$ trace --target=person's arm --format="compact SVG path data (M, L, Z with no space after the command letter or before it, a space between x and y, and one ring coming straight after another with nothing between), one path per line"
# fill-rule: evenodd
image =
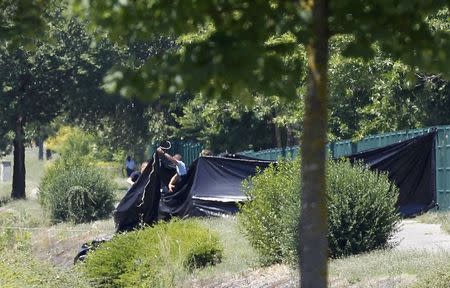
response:
M173 188L174 189L177 182L178 182L179 178L178 174L175 174L171 179L168 185L169 192L173 192Z
M133 185L134 183L131 178L130 176L129 178L126 179L128 180L126 180L128 184Z
M157 153L163 156L175 165L178 165L178 161L169 154L165 152L164 151L163 149L159 148L157 149Z

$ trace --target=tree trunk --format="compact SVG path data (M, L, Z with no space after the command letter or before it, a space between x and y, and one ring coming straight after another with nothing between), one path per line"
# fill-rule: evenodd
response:
M39 160L43 160L44 158L44 153L43 140L41 138L37 138L36 141L36 143L38 147L38 158Z
M283 146L280 128L277 124L274 124L274 128L276 143L276 147L278 148L282 148Z
M327 224L328 216L326 202L326 154L325 150L327 123L327 75L328 47L327 0L314 0L312 6L312 38L307 48L309 73L308 90L305 101L304 128L301 144L302 166L301 208L299 255L301 278L300 283L302 288L319 288L327 287L327 267L328 257Z
M295 145L294 143L295 143L292 129L291 125L286 125L286 143L287 147L291 147Z
M24 133L24 119L20 114L17 118L16 122L15 137L13 142L14 150L14 157L13 178L11 198L16 199L26 199L25 188L25 173L26 175L25 166L25 156Z

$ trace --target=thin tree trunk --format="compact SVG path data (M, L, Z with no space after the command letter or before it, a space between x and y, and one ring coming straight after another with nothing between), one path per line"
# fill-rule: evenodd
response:
M283 146L280 128L278 125L274 124L274 128L276 143L276 147L278 148L282 148Z
M328 47L327 0L314 0L312 6L312 39L307 49L308 57L309 77L308 90L305 101L304 128L301 144L302 166L301 217L299 231L300 235L299 254L301 280L300 283L302 288L319 288L327 287L327 271L328 253L327 230L326 179L326 157L325 152L327 121L327 75Z
M38 147L38 160L43 160L44 158L44 149L43 140L41 138L37 138L36 141L36 143Z
M293 133L291 125L286 125L286 143L287 147L291 147L294 146L294 140Z
M11 198L16 199L26 199L25 188L25 173L26 175L25 166L25 156L24 133L24 118L19 114L16 121L15 138L13 142L14 148L14 157L13 178Z

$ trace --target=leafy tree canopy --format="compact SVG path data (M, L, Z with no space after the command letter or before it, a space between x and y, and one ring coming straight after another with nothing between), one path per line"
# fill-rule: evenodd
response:
M124 69L111 75L108 80L125 95L142 95L147 98L155 97L158 93L183 89L202 92L209 96L231 97L252 96L257 92L270 96L294 97L303 75L304 58L299 56L299 45L308 43L310 37L308 30L312 17L307 1L300 5L294 1L257 1L225 0L202 1L194 0L156 1L89 1L73 0L74 11L82 11L97 25L108 30L110 36L117 40L132 39L155 39L163 35L175 36L181 48L169 55L165 54L158 59L151 59L137 71ZM376 54L375 42L394 59L399 59L411 67L450 75L448 64L450 45L450 31L435 26L427 21L427 17L448 5L447 1L427 1L413 0L371 2L361 1L330 1L329 35L351 35L342 50L342 55L370 59Z
M47 28L47 22L45 18L45 11L50 5L52 1L40 0L0 0L0 41L6 40L10 46L14 47L21 44L32 44L32 40L38 36L43 36Z

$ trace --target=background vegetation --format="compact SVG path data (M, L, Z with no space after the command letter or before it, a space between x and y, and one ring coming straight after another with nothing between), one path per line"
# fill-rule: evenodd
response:
M335 161L329 161L327 174L328 184L327 188L329 221L328 226L329 256L336 258L366 252L376 249L385 248L390 238L396 230L396 226L399 220L396 209L398 190L392 187L387 175L377 173L366 169L361 165L357 164L353 166L346 160ZM281 161L275 166L270 167L251 179L246 186L247 195L252 201L244 204L239 215L239 219L244 231L250 242L258 252L263 263L270 264L279 262L294 263L297 255L298 241L301 241L301 235L298 236L299 211L301 204L298 188L300 184L298 173L300 165L300 158L293 161Z
M109 213L112 202L111 185L97 170L107 161L121 162L128 153L141 160L148 144L170 138L199 141L216 152L233 152L298 144L299 136L304 131L323 131L325 125L304 129L303 118L308 97L308 87L307 58L316 49L306 49L311 39L311 21L320 20L331 32L324 35L329 43L323 47L323 63L328 63L329 89L330 101L318 101L326 106L319 120L326 121L326 109L329 113L328 140L363 137L367 134L448 123L449 115L448 49L450 29L448 3L444 1L408 1L373 3L366 1L330 1L331 19L315 17L308 6L279 1L227 1L234 9L225 9L213 1L176 1L172 3L154 1L152 9L129 2L80 1L0 0L0 152L9 160L14 158L14 182L0 185L1 195L31 199L11 202L9 197L0 198L0 246L2 254L0 286L86 286L82 275L57 268L84 241L100 233L112 234L113 223L107 220L86 224L62 223L54 225L55 215L67 213L63 218L76 222L93 220ZM347 188L338 191L347 197L330 197L331 208L330 227L350 227L351 243L336 229L330 234L332 254L345 255L383 244L394 222L392 214L372 213L377 208L370 197L357 198L366 205L353 207ZM274 183L272 188L287 192L281 197L271 190L263 199L275 201L269 205L255 202L255 209L261 209L261 219L253 219L256 238L265 233L274 245L259 242L256 246L266 250L268 257L293 259L297 217L283 217L277 209L278 202L286 204L289 216L299 212L284 199L297 201L299 196ZM440 255L392 254L381 252L331 261L336 269L357 271L345 279L343 286L359 282L367 286L368 266L384 277L406 271L421 279L428 267L443 267ZM70 136L64 145L53 147L61 156L48 171L42 184L42 203L47 207L56 207L63 202L68 206L55 213L42 210L36 200L36 190L46 162L29 161L30 155L24 148L35 144L42 149L44 139L62 137L68 125ZM241 250L223 253L236 260L226 265L192 271L182 277L210 277L243 270L253 265L254 251L243 242ZM348 173L361 180L333 176L332 168L329 177L333 186L347 185L361 192L364 182L375 181L366 175ZM286 166L283 176L272 174L290 185L300 187ZM364 226L358 217L387 222L384 228ZM234 219L222 220L205 220L206 225L222 227L234 224ZM422 221L442 222L444 218L438 213ZM306 177L313 187L323 183L323 172L319 181ZM240 239L242 235L231 228L232 239ZM85 18L75 17L68 10L84 13ZM388 211L390 206L384 202L379 207ZM353 232L359 229L368 233L364 236ZM323 132L318 142L325 145ZM442 272L438 270L439 279L446 279ZM60 186L67 189L53 194ZM376 231L384 237L377 240ZM140 272L129 277L142 277ZM229 241L231 236L220 235Z
M52 221L57 222L71 221L75 223L89 222L110 216L113 209L115 182L111 181L110 177L99 167L98 162L104 160L112 160L112 155L106 151L99 149L93 136L75 128L63 127L54 138L49 139L50 143L55 151L59 152L59 157L47 168L39 186L39 201L48 212Z

